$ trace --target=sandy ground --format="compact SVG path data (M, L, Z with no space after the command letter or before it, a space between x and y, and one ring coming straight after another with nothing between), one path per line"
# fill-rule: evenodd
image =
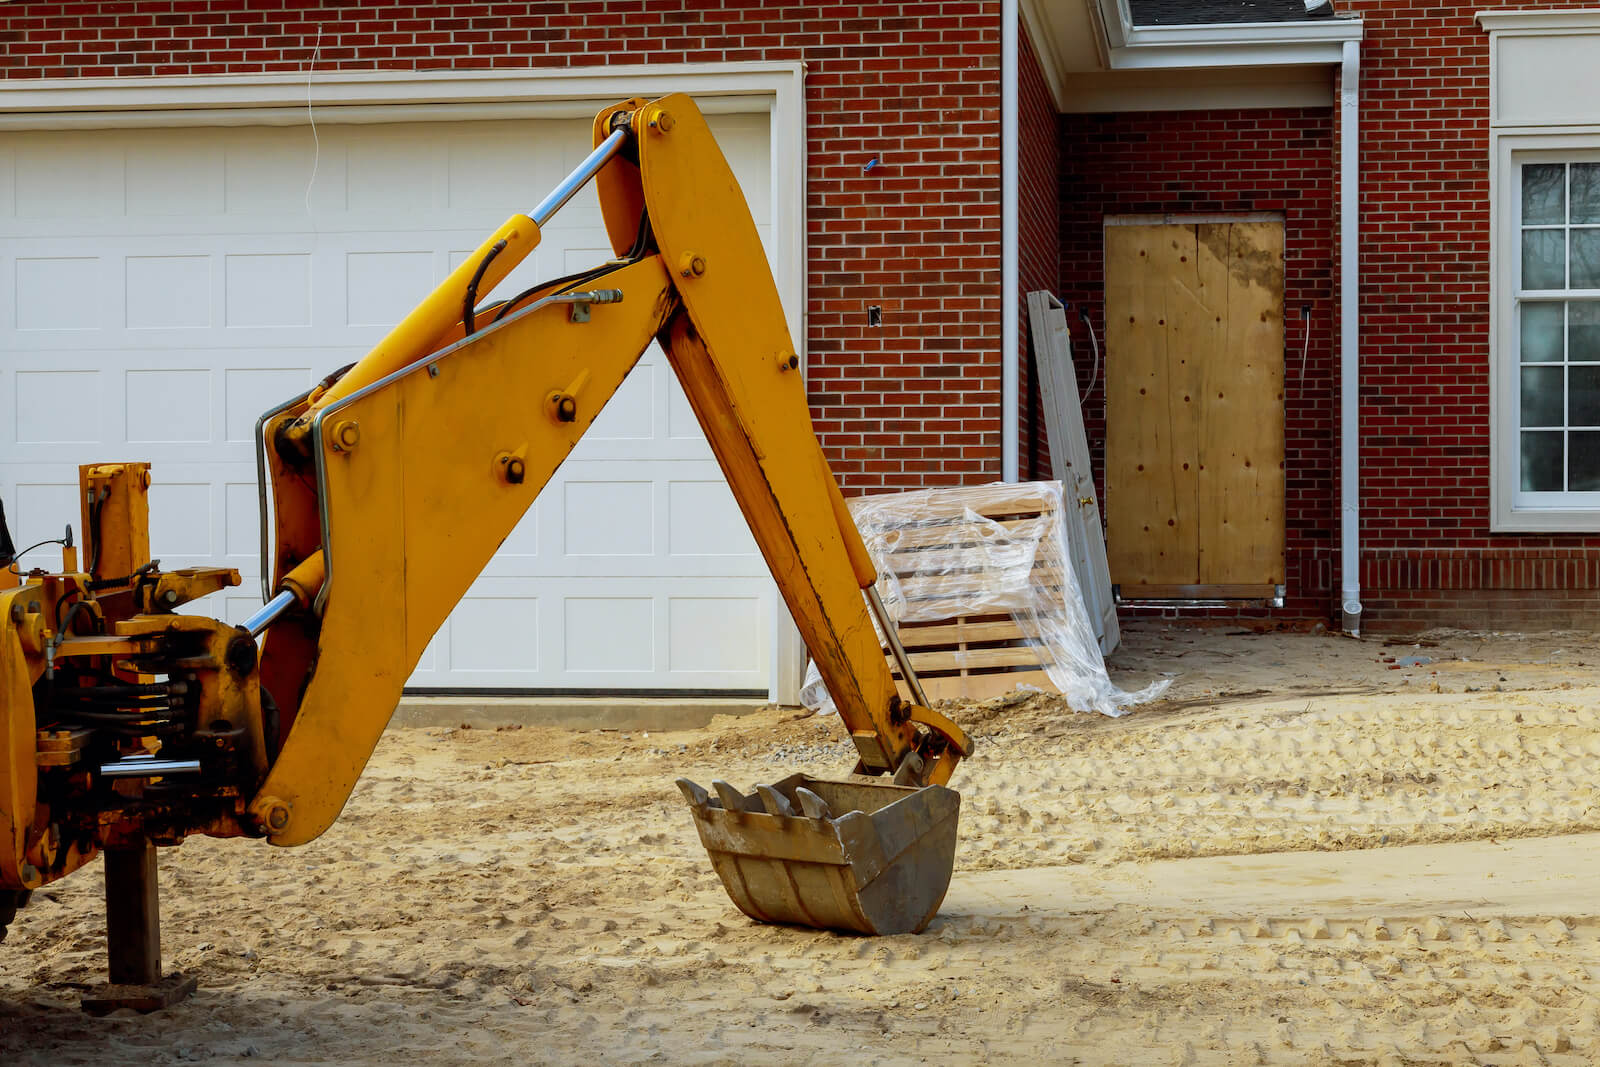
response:
M1112 665L1125 686L1175 673L1167 699L1117 720L1072 714L1038 697L961 709L981 748L957 775L964 802L958 866L942 912L923 935L868 939L751 924L732 907L705 861L672 777L754 783L796 770L840 774L851 762L838 723L774 709L681 734L439 729L391 731L335 829L302 850L200 838L161 855L168 964L199 977L200 993L164 1014L85 1018L76 1000L103 972L99 872L85 872L36 895L0 948L0 1063L158 1063L259 1058L286 1063L713 1063L1588 1064L1600 1062L1600 686L1600 642L1590 635L1435 634L1419 645L1319 636L1133 627Z

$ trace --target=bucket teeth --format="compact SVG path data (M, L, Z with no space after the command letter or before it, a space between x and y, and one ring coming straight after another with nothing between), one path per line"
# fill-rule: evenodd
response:
M708 806L710 798L708 793L701 787L689 779L683 778L678 778L675 783L691 806L698 809Z
M814 792L802 786L795 788L795 794L805 816L809 818L827 820L833 818L832 813L826 802Z
M755 920L880 935L921 931L936 913L951 880L960 796L941 786L911 787L880 780L825 781L795 774L771 785L758 785L748 796L721 779L712 783L714 795L683 778L677 784L690 804L700 839L733 903Z
M729 783L723 780L715 780L713 784L713 788L721 802L723 808L729 811L757 811L762 810L759 805L752 806L749 800Z
M786 797L779 793L771 785L757 785L756 790L761 798L767 813L772 815L788 817L794 817L796 813L793 807Z

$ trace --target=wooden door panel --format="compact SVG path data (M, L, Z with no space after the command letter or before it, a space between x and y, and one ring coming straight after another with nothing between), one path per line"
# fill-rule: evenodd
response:
M1283 583L1284 493L1283 357L1283 228L1280 222L1201 226L1202 241L1227 257L1226 332L1221 339L1224 357L1207 360L1207 394L1203 412L1202 449L1207 458L1201 484L1203 522L1200 580L1203 585L1252 584L1276 585Z
M1106 227L1107 405L1107 536L1112 581L1137 596L1137 586L1190 587L1277 585L1283 581L1283 436L1282 393L1283 226L1280 221L1117 226Z

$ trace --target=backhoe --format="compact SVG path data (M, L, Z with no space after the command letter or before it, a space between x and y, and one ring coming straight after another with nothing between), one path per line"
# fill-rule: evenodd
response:
M241 580L226 567L163 571L149 553L146 463L98 463L80 468L79 545L67 533L60 572L10 570L0 597L0 932L29 894L104 855L111 985L84 1001L91 1010L162 1007L194 987L161 972L155 850L197 834L304 845L336 821L427 643L653 340L661 342L855 745L859 761L844 781L792 777L750 791L678 781L715 868L736 905L754 919L876 934L922 930L939 908L952 872L959 797L945 785L972 744L957 726L929 708L874 591L875 572L810 425L805 385L759 238L735 179L692 99L679 95L610 105L595 117L592 154L530 213L513 215L361 360L263 414L256 428L262 535L263 607L240 626L175 610ZM541 226L592 179L615 259L494 300L493 290L539 242ZM882 629L912 694L902 698L879 642Z

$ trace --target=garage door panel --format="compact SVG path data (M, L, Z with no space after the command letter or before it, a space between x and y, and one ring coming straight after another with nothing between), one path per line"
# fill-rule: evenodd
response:
M122 301L116 287L110 285L112 262L100 256L40 253L30 254L19 250L14 262L15 321L18 332L74 331L79 332L102 329L120 317ZM86 302L84 298L93 295L93 302Z
M223 145L223 210L227 215L256 217L275 225L285 218L304 218L310 210L342 211L346 203L341 182L317 179L322 162L316 137L304 128L233 128L219 134ZM166 138L186 142L186 131L167 131Z
M668 400L667 436L674 444L698 454L712 455L711 449L698 420L680 384L674 375L667 386Z
M68 370L18 369L10 376L14 398L13 444L48 446L71 443L92 443L100 440L101 422L85 415L99 408L100 374L97 370ZM39 459L49 459L51 448L36 449ZM13 453L14 458L23 459L24 455Z
M441 205L443 190L441 168L431 155L419 155L412 131L385 127L368 130L361 136L348 139L340 129L336 146L343 148L344 176L347 208L353 216L378 220L400 216L415 217L435 211Z
M312 325L312 258L309 253L294 251L278 252L243 252L224 256L224 324L230 328L261 328L308 327Z
M131 444L179 444L208 443L213 440L213 374L207 369L125 370L123 390L126 408L126 440Z
M212 484L208 481L183 482L163 481L152 484L149 491L150 518L149 529L151 555L169 569L210 564L222 555L223 533L217 515Z
M609 478L588 480L569 477L561 488L564 517L563 554L568 558L583 556L654 556L656 552L656 506L654 481Z
M14 163L15 185L13 192L16 216L23 219L78 219L120 213L124 207L123 162L120 150L104 153L92 140L81 137L43 138L28 151L19 153Z
M125 213L131 217L150 217L172 220L224 213L225 208L225 167L223 146L215 140L198 141L189 137L172 137L155 130L148 141L128 144L125 153Z
M655 597L633 595L605 595L594 591L562 597L565 644L562 666L567 675L586 675L651 674L656 670Z
M4 220L8 230L15 228L15 183L16 153L8 139L0 144L0 220Z
M657 379L664 368L641 364L633 368L585 434L585 440L599 444L603 442L630 442L653 439L656 435L657 420L656 415ZM599 449L590 449L591 454Z
M248 366L228 367L223 370L224 398L224 439L231 443L243 443L253 447L256 422L265 410L308 389L314 380L310 365L297 366Z
M468 594L452 613L448 632L450 672L457 675L496 673L535 675L540 671L539 613L540 605L538 596Z
M259 606L259 539L253 434L258 414L367 351L509 214L529 211L590 150L588 120L324 125L320 150L306 128L41 131L11 135L0 149L0 184L0 322L0 414L13 413L0 468L0 488L17 530L42 538L77 520L76 464L125 458L153 462L151 548L167 567L208 564L237 567L245 584L190 606L238 622ZM425 651L412 684L530 688L765 688L773 587L668 362L653 344ZM541 246L486 299L505 298L548 278L599 265L612 255L592 187L577 195L543 231ZM713 123L765 232L771 229L768 116L715 116Z
M589 123L579 120L547 120L536 123L521 121L494 121L450 125L442 138L446 159L446 207L490 229L514 212L528 212L568 171L565 151L556 145L589 144Z
M65 524L70 522L76 531L78 524L77 468L57 465L41 465L38 469L28 471L13 484L6 508L6 515L16 548L20 550L49 539L62 538ZM41 566L59 568L62 559L60 545L47 545L19 556L19 570Z
M754 673L760 665L763 603L757 596L708 596L695 594L667 598L668 670L679 675Z
M251 577L259 578L259 522L258 489L254 482L231 481L223 483L224 500L223 551L228 565L247 570Z
M730 557L745 560L752 570L760 567L758 547L727 483L720 477L675 478L667 483L667 552L674 557L719 557L713 566L725 570L730 564Z
M180 253L133 256L124 258L125 326L132 330L207 329L213 322L212 291L212 256L205 254Z
M425 247L388 251L346 252L344 266L346 297L346 324L352 326L372 326L388 328L405 317L421 298L436 286L437 266L435 252Z

